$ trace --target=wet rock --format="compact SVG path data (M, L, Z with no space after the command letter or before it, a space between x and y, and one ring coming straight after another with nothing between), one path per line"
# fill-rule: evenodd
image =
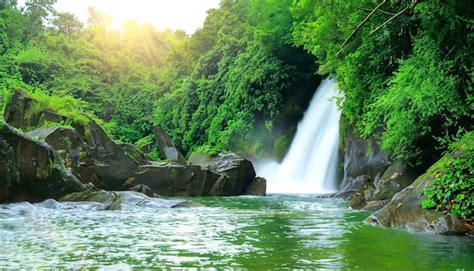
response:
M215 156L210 156L202 154L193 154L190 156L189 163L193 165L197 165L204 169L207 169L218 174L228 177L226 181L222 180L218 183L222 186L222 196L232 196L245 194L246 189L254 179L256 175L252 163L248 160L241 157L233 153L228 153L226 154L219 154Z
M81 191L85 189L73 174L67 171L57 153L47 144L33 139L29 137L7 124L2 122L0 125L0 157L2 158L0 164L0 187L2 191L0 194L0 202L15 201L21 201L25 200L34 202L49 198L57 198L69 193L77 191Z
M351 198L351 196L358 192L362 194L364 194L366 190L373 186L373 181L370 177L365 175L361 175L361 176L356 177L353 181L349 182L342 190L331 196L334 198L347 199Z
M370 211L376 211L381 209L382 208L390 202L390 200L374 200L372 201L367 201L365 206L361 209L363 210Z
M46 128L39 128L35 130L25 133L29 136L33 138L47 143L55 149L60 155L66 167L76 167L79 165L79 161L81 153L85 147L85 144L79 134L75 130L71 128L55 127L50 127Z
M103 204L105 210L121 210L122 199L119 194L110 191L100 190L87 190L89 191L78 192L67 195L59 199L60 202L94 202Z
M137 185L136 185L130 188L130 191L133 191L145 194L146 195L149 197L153 197L154 195L154 194L151 188L145 185L141 184Z
M354 130L352 125L347 124L348 128L346 132L344 151L344 174L341 186L342 188L349 187L352 182L356 181L357 177L364 175L367 176L373 180L379 179L383 173L391 163L388 159L387 155L383 152L372 136L367 140L360 137Z
M367 202L363 194L364 193L358 192L356 193L354 193L351 198L349 204L350 208L354 209L355 210L361 209L367 206Z
M259 177L255 177L254 179L249 185L246 190L245 195L250 195L265 196L266 194L266 188L267 182L265 178Z
M456 150L446 155L438 162L429 168L427 172L416 179L412 184L396 194L387 205L365 220L370 223L386 227L393 227L404 228L413 231L422 231L445 234L463 234L469 232L470 228L468 224L463 221L457 216L433 210L425 209L421 209L421 203L424 198L422 193L425 188L435 181L437 175L442 173L443 169L442 165L451 160L459 154L459 150ZM474 142L470 142L467 144L474 144Z
M186 200L187 201L180 202L175 204L170 207L172 208L192 208L201 207L205 207L204 205L190 201Z
M134 184L147 186L155 193L161 196L193 196L193 187L195 174L192 167L179 164L169 163L158 163L156 162L151 165L140 166L138 173L134 176L135 180Z

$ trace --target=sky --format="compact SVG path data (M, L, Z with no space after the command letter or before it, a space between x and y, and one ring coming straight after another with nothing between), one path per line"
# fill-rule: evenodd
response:
M56 10L63 12L70 12L76 15L82 22L86 22L88 17L87 7L94 6L97 10L111 15L114 21L113 26L117 28L126 21L131 19L143 24L146 23L151 23L158 29L170 28L174 30L179 29L185 30L188 34L192 34L196 30L201 27L207 14L207 10L218 7L220 0L58 0L55 6Z

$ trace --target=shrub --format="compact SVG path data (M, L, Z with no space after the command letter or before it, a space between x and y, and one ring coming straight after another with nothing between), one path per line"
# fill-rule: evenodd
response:
M442 165L441 173L436 176L436 180L424 191L425 198L422 202L422 208L433 208L440 211L446 211L465 219L472 219L474 216L474 147L474 132L469 132L464 138L464 140L457 144L459 149L454 151L455 154L461 152L455 158Z

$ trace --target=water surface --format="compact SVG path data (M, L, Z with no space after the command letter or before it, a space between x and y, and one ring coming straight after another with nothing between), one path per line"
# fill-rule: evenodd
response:
M100 211L88 204L73 204L65 206L31 205L26 203L6 205L0 205L0 268L42 268L46 267L71 268L87 267L91 268L116 269L167 267L231 267L258 270L281 268L309 268L377 270L474 270L474 243L473 238L414 233L399 230L379 228L362 223L369 213L347 210L347 202L329 199L319 199L308 196L287 196L276 195L265 197L193 198L206 207L172 209L168 208L129 207L121 211Z

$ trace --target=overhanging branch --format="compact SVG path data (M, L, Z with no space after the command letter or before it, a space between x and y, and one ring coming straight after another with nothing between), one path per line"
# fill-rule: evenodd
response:
M388 1L386 0L384 0L371 11L366 17L352 32L346 39L341 46L341 47L336 56L340 54L341 53L343 49L347 44L355 35L362 27L374 13Z

